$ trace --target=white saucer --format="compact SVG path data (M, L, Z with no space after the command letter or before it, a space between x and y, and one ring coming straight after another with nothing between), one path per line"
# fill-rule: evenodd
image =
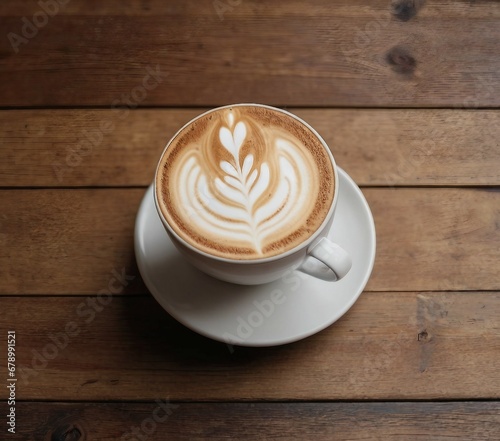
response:
M347 276L339 282L324 281L297 271L292 272L282 280L259 286L242 286L220 281L202 273L186 262L169 239L155 209L152 185L147 191L140 206L135 227L135 251L139 269L145 283L155 298L166 311L185 326L207 337L230 344L246 346L270 346L288 343L302 339L320 331L332 324L348 311L362 292L369 278L374 264L376 243L375 228L371 211L361 191L350 177L339 168L339 198L332 230L328 236L352 255L353 265Z

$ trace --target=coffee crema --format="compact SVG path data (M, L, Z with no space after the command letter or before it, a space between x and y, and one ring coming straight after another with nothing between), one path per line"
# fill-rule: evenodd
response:
M268 107L252 105L236 105L216 109L199 117L179 131L167 146L160 161L156 176L156 197L162 214L175 233L193 247L214 256L241 260L266 258L286 252L305 241L321 226L331 207L335 189L334 170L328 154L320 139L306 126L288 114Z

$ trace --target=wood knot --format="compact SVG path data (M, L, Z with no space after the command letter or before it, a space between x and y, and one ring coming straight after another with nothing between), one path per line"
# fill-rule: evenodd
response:
M393 16L400 20L405 22L411 19L416 16L419 10L424 4L425 0L393 0L391 6L392 11L391 12Z
M75 424L66 424L61 426L54 430L51 437L51 441L84 441L85 437L82 429L79 425Z
M417 62L415 58L404 48L400 46L395 46L387 52L386 57L387 63L391 66L394 71L398 73L407 75L413 73L416 67Z
M429 336L428 332L425 330L424 330L419 333L418 334L417 339L418 337L418 341L424 341L428 340Z

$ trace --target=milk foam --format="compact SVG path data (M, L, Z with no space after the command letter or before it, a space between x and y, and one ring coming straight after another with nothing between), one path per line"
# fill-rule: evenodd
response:
M302 236L309 236L323 219L317 209L322 187L327 188L330 201L323 201L325 215L333 193L333 168L329 174L330 182L320 183L325 174L319 172L316 158L297 136L284 128L271 124L265 124L236 106L222 110L211 118L207 119L194 136L180 134L166 150L163 165L165 174L162 184L166 196L164 213L170 225L190 243L210 253L226 257L253 258L265 257L282 252L293 245Z

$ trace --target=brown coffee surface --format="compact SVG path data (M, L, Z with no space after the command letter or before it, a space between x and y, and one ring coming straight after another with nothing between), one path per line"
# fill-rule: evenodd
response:
M323 143L307 126L288 114L272 108L252 105L236 105L213 110L201 116L180 130L167 146L160 161L156 176L156 196L160 210L173 231L190 245L206 253L220 257L241 260L266 258L286 252L308 239L321 225L330 209L335 191L335 180L333 167Z

